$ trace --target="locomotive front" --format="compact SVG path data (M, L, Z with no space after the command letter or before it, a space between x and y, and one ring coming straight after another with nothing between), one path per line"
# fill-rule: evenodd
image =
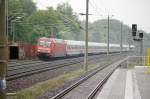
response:
M47 38L40 38L38 41L37 54L37 56L41 59L45 58L49 58L51 55L51 44L52 42Z

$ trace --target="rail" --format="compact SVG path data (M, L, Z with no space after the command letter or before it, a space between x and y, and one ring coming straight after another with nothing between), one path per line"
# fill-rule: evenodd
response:
M78 64L84 61L83 60L82 58L84 57L80 57L78 60L78 58L68 59L58 61L42 62L34 63L34 61L32 65L32 63L30 64L26 63L28 64L23 63L23 65L17 64L20 65L15 67L11 66L8 69L7 79L8 81L16 79L21 77L28 76L29 76L33 74L44 72L49 70L53 70L59 68L60 68L71 65L76 64ZM103 55L101 56L97 56L89 58L89 60L94 60L98 58L99 57L106 57L104 56Z
M109 65L101 67L102 68L98 68L94 71L85 77L78 81L72 85L70 86L66 89L62 91L55 96L50 99L60 99L68 93L70 92L75 88L79 86L79 85L83 83L90 78L102 70L111 65L110 63ZM114 72L116 68L118 68L121 63L127 60L127 58L124 59L116 63L112 64L113 65L115 66L112 71L109 72L103 79L96 87L89 95L86 99L92 99L100 88L101 88L104 84L111 75L113 72L113 70Z

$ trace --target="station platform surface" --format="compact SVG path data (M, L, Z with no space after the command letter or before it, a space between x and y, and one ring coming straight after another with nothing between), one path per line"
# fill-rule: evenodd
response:
M137 66L133 69L123 69L121 68L116 70L108 80L104 86L103 87L101 91L97 96L96 99L150 99L150 74L146 74L147 68L146 66Z

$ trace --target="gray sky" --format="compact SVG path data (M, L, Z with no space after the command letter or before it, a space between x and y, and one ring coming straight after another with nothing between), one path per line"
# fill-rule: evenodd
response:
M94 15L89 16L89 20L92 22L98 19L106 18L108 14L111 15L115 15L111 18L117 19L130 26L132 25L132 23L138 24L138 29L142 29L150 33L150 0L90 0L89 9L90 9L89 13L94 14ZM68 1L69 3L72 7L76 13L84 13L85 11L85 4L86 0L33 0L36 2L39 9L46 9L46 7L51 6L55 7L56 9L57 4ZM78 17L82 20L83 20L86 18L83 16Z

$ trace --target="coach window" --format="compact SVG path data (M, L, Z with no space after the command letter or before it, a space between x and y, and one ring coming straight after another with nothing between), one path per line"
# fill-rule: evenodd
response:
M93 50L95 46L92 46L92 48Z
M79 46L76 45L76 49L79 49Z
M79 49L78 48L75 44L74 48L75 46L75 49Z
M78 48L75 44L74 47L75 49L79 49Z
M73 49L73 45L69 46L72 48L70 49Z
M51 42L45 42L45 46L48 47L50 46Z
M70 46L69 44L68 49L71 49L71 45Z
M72 45L71 48L74 49L74 45Z
M45 41L39 41L39 45L41 46L45 45Z
M66 49L70 49L70 45L66 47L68 48Z

